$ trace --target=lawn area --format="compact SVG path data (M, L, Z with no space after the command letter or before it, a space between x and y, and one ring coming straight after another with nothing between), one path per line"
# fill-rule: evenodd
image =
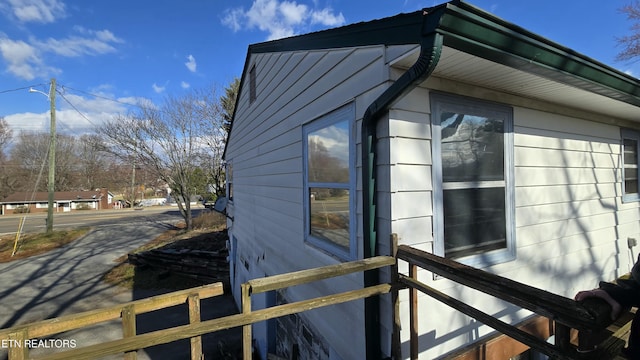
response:
M0 237L0 263L3 263L25 258L43 253L62 246L78 239L90 231L90 228L78 228L78 229L55 231L51 233L34 233L24 234L20 237L16 247L16 235L10 235ZM16 250L13 256L14 246Z

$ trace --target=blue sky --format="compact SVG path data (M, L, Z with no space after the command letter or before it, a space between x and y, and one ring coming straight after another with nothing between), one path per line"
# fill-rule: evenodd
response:
M195 0L1 0L0 5L0 113L17 133L21 130L48 131L49 103L45 96L28 92L30 86L47 93L50 78L55 77L64 96L57 96L57 114L59 131L80 135L117 113L127 112L127 106L142 98L160 102L166 95L177 96L191 88L217 87L220 93L233 78L241 75L248 45L257 42L410 12L442 3L434 0ZM631 23L617 10L628 1L577 0L557 1L469 0L470 3L522 27L635 76L640 75L640 65L635 63L615 63L614 58L619 49L615 39L628 33Z

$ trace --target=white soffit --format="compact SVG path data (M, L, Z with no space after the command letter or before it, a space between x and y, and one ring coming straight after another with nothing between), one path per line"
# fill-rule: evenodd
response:
M633 105L616 100L581 89L522 71L459 51L448 47L444 47L440 59L432 76L455 81L520 96L544 101L568 107L605 115L610 117L640 122L640 109ZM407 69L415 63L419 54L419 50L400 58L390 65L398 68Z

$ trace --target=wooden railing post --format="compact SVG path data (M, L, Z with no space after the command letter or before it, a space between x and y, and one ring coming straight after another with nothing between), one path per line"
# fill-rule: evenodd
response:
M399 290L400 286L399 282L397 253L398 241L398 237L395 233L391 235L391 254L395 259L395 263L391 267L391 279L392 287L391 296L393 307L393 323L392 338L391 355L393 359L401 359L401 336L400 332L401 328L400 307L399 296Z
M27 329L23 330L12 333L8 336L9 341L8 356L8 360L23 360L28 359L28 354L29 350L26 343L27 337Z
M121 314L122 319L123 333L123 338L134 337L136 336L136 317L134 305L130 305L123 307ZM137 351L133 350L135 351L126 352L124 356L125 360L137 360Z
M243 326L243 360L252 360L252 324L247 325ZM247 283L243 283L241 286L241 292L242 300L241 298L242 312L245 316L251 313L251 299L250 295L251 286Z
M411 287L409 291L410 317L410 358L413 360L417 360L419 352L418 341L418 293L417 288ZM417 265L413 263L409 263L409 277L417 281L418 279L417 269L418 269Z
M571 348L570 329L568 326L555 322L555 341L558 348L564 351L569 351Z
M200 301L199 295L196 293L189 295L187 300L189 311L189 323L193 324L201 322ZM190 339L191 349L191 360L203 360L204 358L202 351L202 336L197 336Z

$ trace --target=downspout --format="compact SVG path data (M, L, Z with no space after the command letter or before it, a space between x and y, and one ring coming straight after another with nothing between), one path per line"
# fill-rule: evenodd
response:
M377 122L389 109L394 102L423 82L429 77L435 68L440 58L443 42L443 36L435 31L447 6L423 10L424 19L422 39L420 43L421 51L418 59L415 64L404 73L401 77L370 104L364 114L361 128L362 150L362 160L363 224L363 249L365 258L373 257L379 255L377 246L378 242L376 228L376 168ZM365 299L365 334L367 359L379 359L382 357L379 297L374 296ZM364 273L364 287L371 286L379 284L379 270L371 270Z

